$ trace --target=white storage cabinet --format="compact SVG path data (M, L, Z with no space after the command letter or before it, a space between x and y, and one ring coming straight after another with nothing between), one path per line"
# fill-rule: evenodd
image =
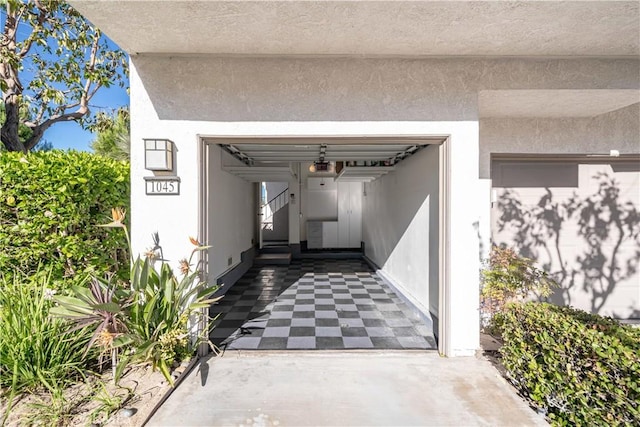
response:
M362 237L362 202L363 186L362 182L338 182L338 248L360 248Z

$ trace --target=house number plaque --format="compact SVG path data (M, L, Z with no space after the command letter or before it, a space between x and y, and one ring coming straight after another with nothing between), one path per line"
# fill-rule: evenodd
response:
M180 177L145 177L146 195L180 195Z

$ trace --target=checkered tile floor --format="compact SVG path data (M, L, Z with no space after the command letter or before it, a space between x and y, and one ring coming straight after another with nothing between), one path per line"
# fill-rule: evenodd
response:
M408 306L361 260L314 260L295 260L288 266L270 266L254 267L229 290L221 301L211 309L211 316L217 316L211 336L211 341L222 349L257 349L262 350L319 349L437 349L431 329L421 322Z

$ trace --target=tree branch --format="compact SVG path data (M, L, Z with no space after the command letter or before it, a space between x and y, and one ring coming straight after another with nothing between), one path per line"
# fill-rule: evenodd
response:
M5 23L3 42L2 45L8 47L12 51L15 47L17 31L18 31L20 20L21 19L26 6L21 7L17 13L18 14L13 15L9 4L7 4L7 17ZM13 47L9 46L13 45Z
M43 103L41 104L36 117L35 122L36 123L40 122L44 116L44 114L46 110L46 105Z
M37 25L33 26L31 32L25 41L23 46L18 55L20 58L24 58L29 52L35 40L39 30L43 27L44 22L46 21L48 12L46 8L39 2L41 1L36 0L35 3L37 10L38 8ZM16 26L16 32L17 30L17 24Z
M97 54L99 46L100 32L96 30L93 42L91 47L90 56L87 67L90 72L94 71L97 58ZM92 82L90 78L88 78L84 86L84 91L83 96L80 100L85 99L87 103L90 98L86 96L89 94L90 87Z
M102 84L100 83L96 83L96 85L87 96L87 102L91 99L102 86Z
M40 140L47 129L56 123L66 121L77 121L87 114L89 111L87 107L82 106L74 112L57 115L50 118L32 128L33 132L32 136L25 142L25 149L28 151L34 148Z
M81 97L77 103L67 104L57 107L54 115L39 124L38 121L24 123L33 130L33 135L24 143L26 150L31 150L40 140L47 129L56 123L66 121L77 121L89 113L89 101L95 94L102 85L98 82L92 87L93 80L89 77L85 83ZM89 60L87 66L89 72L94 71L99 47L100 33L96 31L95 37L92 43ZM78 106L76 111L69 113L65 113L65 110ZM38 114L40 121L44 113L41 108Z

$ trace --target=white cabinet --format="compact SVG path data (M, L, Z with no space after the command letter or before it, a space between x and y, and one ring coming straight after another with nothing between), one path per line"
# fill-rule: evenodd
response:
M326 221L322 223L322 248L334 248L338 247L338 222L334 221Z
M338 221L307 221L307 249L338 248Z
M338 182L338 247L343 248L358 248L361 246L362 234L362 202L363 184L360 182Z
M308 178L306 198L306 216L308 220L324 221L328 220L335 221L337 217L337 185L332 178Z
M320 221L307 221L307 247L310 249L318 249L322 248L323 244L323 223Z

